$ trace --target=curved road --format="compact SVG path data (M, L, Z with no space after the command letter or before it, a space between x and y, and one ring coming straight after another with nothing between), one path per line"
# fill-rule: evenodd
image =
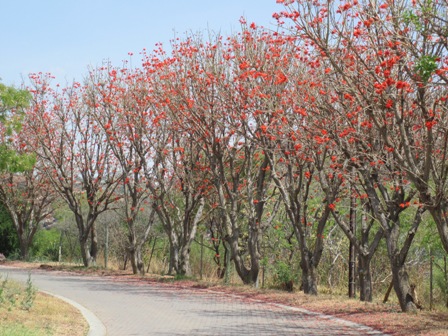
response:
M338 319L308 312L304 310L278 305L245 300L239 297L203 290L177 289L155 284L137 284L108 280L103 278L67 275L36 270L31 270L32 283L39 289L73 300L93 312L106 325L108 336L145 335L164 335L168 336L187 335L229 335L261 336L274 335L278 336L303 335L381 335L381 333L365 327ZM0 266L0 276L7 274L9 278L26 281L30 271Z

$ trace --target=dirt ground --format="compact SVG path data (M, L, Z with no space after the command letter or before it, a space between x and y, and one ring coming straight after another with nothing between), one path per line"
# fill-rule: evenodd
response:
M156 282L175 289L184 288L213 291L237 294L246 300L255 300L278 303L306 309L312 311L331 315L340 318L365 325L388 334L400 336L417 335L428 335L433 336L448 335L448 310L438 311L432 311L424 310L413 313L402 313L398 304L377 302L370 303L338 296L325 294L317 296L306 295L298 291L291 293L269 289L257 289L247 286L225 286L221 284L203 281L183 280L174 281L172 277L163 277L155 275L136 276L127 271L106 270L98 268L84 269L86 268L55 265L49 265L33 263L7 262L3 264L10 266L32 268L38 268L50 271L66 272L85 275L107 277L114 281L119 281L137 283L141 285Z

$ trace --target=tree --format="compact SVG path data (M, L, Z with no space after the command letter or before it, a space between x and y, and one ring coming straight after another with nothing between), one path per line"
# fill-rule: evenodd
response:
M147 101L148 91L147 83L141 79L141 73L137 70L133 71L125 68L119 69L109 66L91 71L86 95L88 104L95 107L92 116L100 127L115 159L114 162L119 168L122 173L122 181L118 192L123 205L122 220L128 231L128 240L126 248L129 255L134 274L138 273L145 274L142 251L144 245L147 241L154 221L155 208L149 198L150 194L146 189L147 180L143 171L144 164L141 160L151 160L148 153L152 148L146 140L146 132L151 130L146 126L150 123L147 119L149 106ZM137 224L141 217L146 214L144 209L150 207L149 217L145 219L146 223L142 229L138 228Z
M178 100L177 104L171 115L184 132L191 135L200 146L205 162L204 171L216 197L217 202L211 205L221 217L225 243L229 249L238 274L244 283L257 283L260 268L261 248L263 233L273 220L277 207L268 216L265 212L266 206L273 197L268 160L254 138L263 126L255 122L251 124L250 114L257 109L264 109L265 103L258 95L257 91L262 84L264 57L271 34L266 31L258 30L254 24L250 29L245 29L242 33L229 38L225 44L219 36L205 44L191 38L176 47L175 60L182 60L181 67L172 75L177 80L169 79L177 85L170 85L168 92Z
M27 130L22 128L23 112L29 105L31 94L25 90L20 90L0 84L0 134L1 138L0 145L0 201L5 210L9 213L12 223L17 235L21 259L27 260L30 247L34 236L43 220L48 218L52 211L51 204L53 200L52 193L45 180L42 173L37 168L35 157L30 151L25 142Z
M401 13L411 5L404 1L371 3L362 1L342 4L338 7L332 2L313 2L297 1L294 5L288 1L286 12L278 15L292 20L296 31L306 41L307 59L325 74L321 83L323 93L314 97L319 103L314 115L323 115L322 124L341 152L342 156L357 172L357 180L365 192L375 218L382 227L387 244L394 285L401 307L405 311L413 307L406 301L409 285L404 263L427 203L423 202L412 206L416 192L409 180L416 186L420 180L429 181L429 163L434 147L428 147L426 143L432 143L429 131L433 125L428 114L427 104L419 110L416 101L423 82L417 82L407 71L412 64L419 64L420 55L410 52L407 44L400 39L403 34L417 34L399 26L405 20ZM402 223L403 214L413 212L413 219L409 226ZM404 164L403 158L408 158L414 165ZM335 125L331 127L325 121L329 117ZM405 231L404 237L400 239L400 231ZM422 202L422 191L419 198ZM412 77L415 84L411 84Z
M116 167L110 147L93 115L98 107L89 105L85 100L85 88L76 82L71 86L58 91L52 89L49 82L50 78L32 74L33 89L29 91L33 94L33 102L29 112L30 123L29 130L35 144L33 148L42 164L42 170L59 196L67 203L75 217L83 262L86 267L95 263L98 251L98 244L95 224L99 215L110 209L112 204L120 199L115 192L122 178L122 172Z
M26 90L21 90L10 87L0 83L0 171L9 171L14 172L19 171L23 171L32 167L34 163L34 156L24 153L20 155L10 147L10 142L12 142L14 134L20 130L21 124L20 120L23 115L23 110L29 105L31 97L30 93Z
M51 215L53 211L52 206L54 199L53 191L46 180L44 175L36 169L32 169L20 174L5 173L0 176L1 185L0 186L0 201L11 217L14 228L17 234L20 251L20 256L22 260L28 260L30 247L32 243L34 236L45 220L51 220Z
M147 181L147 185L154 203L155 209L170 242L170 260L169 273L174 272L181 275L191 275L190 260L191 245L195 238L199 222L203 220L204 198L207 194L208 182L204 175L204 158L201 152L200 143L184 129L176 114L184 108L184 102L178 90L184 89L181 79L186 68L184 63L187 58L177 57L177 46L173 45L173 58L164 58L162 50L155 51L154 55L146 55L146 61L144 67L151 90L150 111L142 136L148 147L136 148L142 160L142 165Z

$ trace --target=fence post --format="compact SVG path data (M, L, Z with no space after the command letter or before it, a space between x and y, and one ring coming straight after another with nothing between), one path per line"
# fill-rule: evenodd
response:
M447 264L447 257L445 254L444 259L444 270L445 288L445 294L446 304L446 308L448 308L448 281Z
M231 272L231 257L230 252L231 254L231 249L230 244L229 244L225 242L223 243L229 246L226 246L227 251L226 255L226 259L225 278L225 283L227 286L230 282Z
M203 278L203 254L204 242L203 244L204 237L202 233L201 238L201 242L200 246L201 244L200 255L200 280L204 279Z
M432 250L430 248L430 309L429 307L430 311L431 311L433 307L433 259L434 259Z
M109 239L109 225L110 224L106 223L106 235L105 240L104 257L105 269L109 268L108 267L108 257Z
M59 242L58 253L58 262L60 263L62 260L62 245L64 230L61 230L60 238Z
M349 268L349 273L348 294L349 298L356 298L356 253L355 246L350 239L349 246L349 262L348 266ZM350 231L356 236L356 199L352 193L350 200L349 219ZM351 189L351 192L354 193L354 189Z

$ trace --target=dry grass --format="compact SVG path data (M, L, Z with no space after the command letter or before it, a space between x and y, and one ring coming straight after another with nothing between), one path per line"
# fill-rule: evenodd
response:
M368 303L335 295L323 294L316 296L310 296L298 291L291 293L270 289L256 289L252 287L239 285L225 286L218 281L206 280L208 281L179 280L175 281L170 277L164 277L153 275L142 277L133 275L128 271L105 270L98 268L87 269L80 267L53 265L49 267L42 267L47 269L80 274L94 275L107 277L114 281L137 282L141 284L155 282L174 288L184 288L195 289L199 291L204 289L240 295L245 300L257 300L284 304L334 316L347 320L366 325L382 332L397 336L420 335L438 336L443 335L448 335L448 310L442 307L435 311L420 311L416 313L402 313L396 302L384 304L379 301ZM41 267L37 264L21 264L14 264L19 267Z
M78 310L65 302L43 293L37 293L34 301L29 310L23 309L20 305L21 300L26 293L25 286L8 280L5 291L13 294L15 303L11 303L9 300L0 305L0 335L21 336L29 335L44 336L53 335L82 336L87 334L88 330L88 325L84 318Z

